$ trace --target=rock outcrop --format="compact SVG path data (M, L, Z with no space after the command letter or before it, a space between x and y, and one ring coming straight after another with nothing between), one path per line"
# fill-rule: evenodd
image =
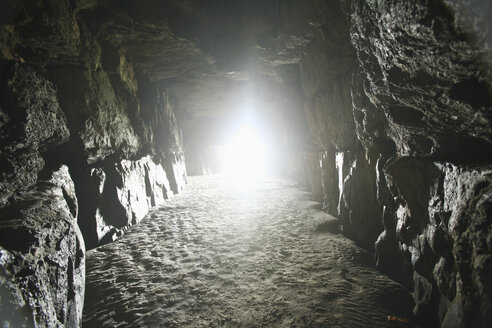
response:
M2 61L0 67L4 81L1 87L1 94L2 102L0 109L1 123L0 127L1 131L0 139L1 145L0 159L1 163L0 200L2 204L8 203L8 198L18 190L26 191L37 182L37 174L43 169L44 161L40 151L67 141L70 135L67 125L65 116L59 105L54 85L31 68L17 63Z

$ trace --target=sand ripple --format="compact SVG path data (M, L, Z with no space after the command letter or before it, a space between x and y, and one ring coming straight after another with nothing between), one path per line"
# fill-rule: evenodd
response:
M374 270L372 257L343 236L329 232L329 221L334 218L318 210L319 204L309 200L309 194L295 188L293 183L285 180L265 179L246 187L238 187L234 181L223 177L192 177L187 190L153 211L142 221L116 242L88 252L87 259L86 296L83 327L396 327L398 323L386 321L388 315L407 316L412 307L411 298L404 288Z

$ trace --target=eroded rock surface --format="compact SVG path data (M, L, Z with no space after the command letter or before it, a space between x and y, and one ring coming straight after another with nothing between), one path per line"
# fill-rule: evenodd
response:
M415 314L430 321L428 325L488 326L492 307L489 296L475 294L475 286L489 283L480 272L491 270L490 264L469 248L468 259L478 256L471 266L463 255L462 243L468 244L465 231L476 233L474 219L464 219L461 213L465 207L469 218L481 217L484 209L490 207L487 200L476 204L472 199L481 195L487 189L491 145L490 116L491 110L490 63L486 49L472 35L481 35L481 30L474 31L458 12L453 12L451 3L404 2L398 1L383 4L355 1L353 7L351 35L358 59L357 79L361 82L353 87L354 114L358 135L368 154L379 153L377 171L378 200L384 209L383 223L385 228L376 244L377 255L382 268L391 272L398 265L403 268L413 267L413 277L403 271L392 273L414 289ZM490 225L484 222L482 232L474 237L481 241L490 234ZM384 257L399 254L396 261L389 261Z
M137 161L123 160L101 168L88 168L75 173L78 189L79 198L89 205L81 209L80 217L92 219L80 220L79 224L85 236L90 248L100 243L106 243L112 241L123 234L130 226L139 222L153 206L160 205L173 194L166 172L161 164L153 161L149 155Z
M2 103L0 107L0 136L1 150L0 157L1 165L0 192L0 201L3 205L11 195L18 190L26 190L35 184L37 179L37 174L44 167L44 161L40 153L42 149L65 142L70 135L68 130L65 116L59 105L56 93L55 86L32 68L1 60L0 69L5 79L1 91Z
M79 327L83 302L85 245L90 248L112 241L145 216L149 209L182 190L186 182L181 131L174 111L175 101L168 91L156 82L148 71L133 60L138 55L122 44L133 43L136 49L144 49L135 44L135 33L119 33L116 27L128 24L128 17L116 16L104 23L97 19L107 5L83 1L56 0L27 3L2 3L0 11L0 97L0 195L2 263L2 318L9 325L28 324L38 327ZM160 29L137 23L150 39ZM171 33L163 26L164 34Z
M76 222L77 200L75 196L74 187L69 175L67 167L63 166L60 170L54 173L49 180L39 181L33 190L16 195L11 205L0 210L0 256L1 262L0 281L1 295L0 314L2 326L29 327L80 327L84 299L85 279L85 250L84 241Z
M159 202L163 191L155 184L146 184L143 166L165 186L168 179L171 183L163 193L178 192L185 184L182 138L174 110L174 100L167 90L157 83L153 74L164 58L160 48L137 45L136 40L161 45L165 39L176 40L163 22L154 26L148 22L137 22L139 14L135 13L136 32L124 29L132 18L122 8L111 19L102 21L100 14L108 10L109 3L74 2L63 1L41 1L28 5L8 5L1 22L2 71L5 77L2 94L2 158L4 176L2 198L3 203L17 190L25 190L36 183L37 175L43 168L54 171L61 164L66 164L74 176L78 200L83 210L77 218L90 248L114 238L114 226L125 229L142 218L150 207L152 197ZM102 212L111 212L116 219L99 220L95 212L84 209L99 206L91 203L93 196L86 193L92 189L88 185L93 171L101 171L108 176L108 184L119 184L114 180L123 179L125 187L140 191L149 188L149 200L136 200L134 195L121 195L107 198ZM86 225L93 227L98 219L99 229L85 229ZM152 54L160 58L137 60ZM153 67L144 67L142 60L146 62ZM186 47L191 47L187 41L182 41ZM151 162L161 166L153 168ZM124 210L118 212L119 204ZM163 176L164 169L168 176Z

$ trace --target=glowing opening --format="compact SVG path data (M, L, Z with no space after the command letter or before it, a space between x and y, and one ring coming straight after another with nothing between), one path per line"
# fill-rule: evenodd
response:
M266 147L261 138L259 132L249 125L245 125L239 129L237 133L228 144L218 147L217 153L222 171L227 174L242 178L247 178L255 176L260 176L266 173Z

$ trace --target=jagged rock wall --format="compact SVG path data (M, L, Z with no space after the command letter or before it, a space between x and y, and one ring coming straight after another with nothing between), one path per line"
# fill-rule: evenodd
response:
M81 208L92 208L95 196L89 192L100 188L94 186L93 176L105 176L100 187L106 190L102 194L120 194L125 190L145 190L145 174L160 183L149 186L147 203L149 207L163 199L156 194L164 194L168 197L182 189L186 181L180 132L174 112L174 101L168 91L150 78L137 63L123 44L140 31L116 31L125 26L129 18L122 12L102 22L99 17L107 10L106 3L98 7L96 3L60 1L39 1L29 6L11 5L2 25L2 45L5 70L15 71L15 76L5 84L5 94L17 92L22 101L31 103L33 115L42 110L54 112L47 118L40 117L35 121L37 129L25 127L34 136L27 136L37 152L38 144L63 133L63 138L58 138L59 146L43 148L44 156L29 156L29 163L13 163L23 158L18 156L5 160L6 172L12 171L10 180L5 178L4 184L18 184L25 188L36 183L36 174L43 166L43 160L47 169L54 169L61 163L67 163L74 180ZM118 207L115 202L121 203L126 219L118 218L118 228L127 227L142 218L142 204L133 200L136 196L106 196L97 211L82 211L77 219L90 248L98 245L106 237L101 231L114 233L113 219L101 220L95 212L110 213ZM17 123L22 117L9 118L7 111L2 120ZM29 82L38 94L24 94ZM5 109L12 111L10 101L5 97ZM5 134L13 137L12 129L7 124ZM10 189L10 194L18 189L14 185ZM16 144L8 140L10 149ZM26 170L23 179L19 170ZM27 148L28 144L14 147ZM133 175L142 177L138 182ZM49 21L42 17L53 16ZM150 65L153 61L147 60L146 65Z
M490 180L492 99L489 39L491 6L484 1L390 1L380 2L355 0L330 3L340 8L342 14L321 24L300 62L302 88L305 96L305 116L310 128L312 142L319 148L318 157L310 150L304 156L307 180L320 179L325 211L338 215L343 231L367 249L375 252L378 267L413 291L415 306L414 313L422 326L463 327L487 327L490 323L492 310L490 276L492 268ZM317 194L317 184L309 181L308 186ZM338 33L329 34L330 29Z
M77 192L78 198L87 205L81 209L79 217L79 225L86 239L88 247L94 247L114 240L132 225L138 223L147 213L151 207L161 204L174 194L162 164L156 163L149 155L136 161L128 160L123 160L116 162L111 162L102 167L85 167L72 172L78 188Z
M486 193L490 169L492 94L489 56L482 44L475 42L474 36L483 32L473 30L454 13L449 3L419 1L412 3L396 1L385 4L375 4L359 1L353 3L351 37L358 56L359 89L354 92L354 110L359 138L370 152L374 148L380 153L381 179L389 189L391 197L380 197L379 201L384 207L387 227L383 233L396 234L391 247L398 247L406 262L410 261L413 271L414 298L416 303L415 314L435 324L473 326L489 325L492 306L489 292L490 284L482 272L490 270L490 245L477 251L467 240L471 234L478 240L486 240L490 234L490 218L482 218L484 209L491 207L488 199L476 204L472 199ZM461 208L466 208L468 218L463 217ZM377 246L383 253L385 247L377 242ZM482 227L480 232L475 228L479 221ZM469 253L470 257L463 257L462 252Z
M69 137L69 131L67 127L65 116L59 105L54 85L32 69L12 62L1 61L0 65L3 81L1 92L2 103L0 107L1 127L1 150L0 157L2 177L0 184L0 202L4 204L8 203L8 199L17 190L25 191L36 183L37 175L43 167L45 161L41 155L41 150L65 142Z
M0 211L0 255L1 261L0 282L2 293L2 302L0 306L2 325L51 326L56 327L80 325L83 302L85 271L84 264L85 245L76 221L78 207L74 187L66 166L53 172L41 172L45 163L43 152L68 140L69 136L65 115L59 105L54 85L27 65L1 60L2 79L1 92L2 103L0 107L2 119L1 132L1 163L2 171L0 197L2 205Z
M11 205L0 209L0 285L1 292L0 321L4 327L78 327L81 323L85 283L85 250L84 241L76 222L78 205L74 187L66 166L63 166L49 177L39 179L37 184L28 191L18 193L9 200Z
M184 188L186 177L181 133L175 114L175 100L164 85L155 79L151 65L157 64L145 57L139 65L138 55L125 45L137 34L151 36L158 30L168 38L173 35L163 26L143 31L127 30L129 18L123 11L100 20L107 10L106 4L87 1L41 0L30 2L9 2L1 5L0 24L0 246L0 287L1 295L0 310L3 326L78 327L81 323L85 276L84 259L86 248L92 248L115 239L132 225L140 221L152 206L158 205ZM161 49L140 49L158 54Z

